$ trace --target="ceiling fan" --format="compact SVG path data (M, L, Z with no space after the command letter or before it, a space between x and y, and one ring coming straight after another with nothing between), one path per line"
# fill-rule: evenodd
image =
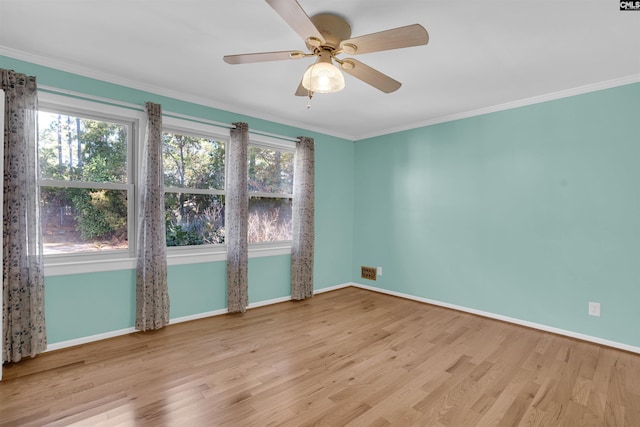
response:
M227 55L223 59L228 64L240 64L317 57L316 61L308 67L296 91L295 95L312 97L314 93L328 93L340 91L344 88L344 78L338 68L333 64L334 60L344 72L386 93L391 93L400 88L401 83L353 58L339 59L338 54L355 55L428 44L429 39L428 32L420 24L415 24L351 38L351 27L345 19L333 14L319 14L310 18L296 0L265 0L305 42L309 52L296 50Z

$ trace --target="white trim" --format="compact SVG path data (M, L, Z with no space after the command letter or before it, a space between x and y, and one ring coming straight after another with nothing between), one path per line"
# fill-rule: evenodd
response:
M136 258L106 259L95 259L84 261L64 261L52 263L45 258L45 265L44 269L45 277L102 272L126 270L136 269ZM68 258L73 259L73 257Z
M369 134L364 134L353 137L356 142L367 139L420 128L427 127L432 125L464 119L496 112L508 110L530 105L566 98L621 86L640 82L640 74L634 74L629 76L563 90L505 103L481 108L465 112L448 115L420 122L417 122L375 133Z
M135 110L143 113L145 110L144 106L111 99L63 89L45 85L38 84L39 97L43 93L58 96L63 96L69 98L74 98L94 102Z
M283 297L260 301L252 303L250 303L247 307L247 309L252 309L256 308L284 302L291 301L291 295L288 295Z
M450 115L411 124L396 128L391 128L372 134L348 135L326 127L318 127L274 116L264 112L245 109L238 111L237 107L215 102L210 99L198 96L190 95L160 87L120 77L91 68L68 63L63 61L42 55L25 52L5 46L0 45L0 54L11 58L98 80L171 98L254 118L265 120L284 125L352 141L357 141L437 124L510 109L587 93L633 83L640 82L640 74L635 74L592 84L585 85L570 89L553 92L547 94Z
M174 319L170 319L169 325L181 323L196 320L202 319L215 316L223 315L228 313L228 309L220 309L192 315L180 317Z
M146 118L145 114L141 111L122 106L100 103L95 101L47 92L39 93L38 106L39 110L66 114L103 121L118 123L128 127L127 138L127 183L107 182L102 183L82 181L66 181L51 179L40 179L37 184L41 187L91 188L118 190L127 192L127 233L131 236L135 231L136 227L135 218L137 191L135 184L138 171L134 166L137 158L136 148L144 138L144 125ZM101 269L88 271L100 271L122 269L122 265L117 263L117 267L113 267L114 260L121 260L135 255L135 246L131 244L126 250L126 254L122 256L122 251L115 251L108 254L97 251L71 255L67 257L56 254L45 254L45 272L48 265L64 265L63 269L54 269L53 275L60 275L69 270L70 260L75 259L74 263L89 265L95 262L101 263L105 262L110 265L103 264ZM77 272L88 272L82 268ZM130 244L135 239L129 239Z
M88 259L84 261L78 261L78 256L69 255L63 256L53 261L45 259L45 277L126 270L136 269L136 258ZM226 246L222 245L218 247L169 247L167 254L167 266L194 264L213 262L222 262L227 261ZM257 258L290 255L291 251L291 242L282 242L280 243L270 243L252 244L249 248L249 258Z
M139 331L133 327L113 331L60 342L48 345L45 351L47 352L84 344L137 332ZM225 308L182 317L170 319L169 325L216 316L223 315L228 313L228 309ZM255 302L248 305L247 309L252 309L265 306L284 302L291 301L291 295L268 300ZM315 290L313 294L317 294L347 287L355 285L350 283L345 283L336 286Z
M415 301L481 316L560 335L639 354L640 354L640 347L633 346L626 344L587 335L510 317L434 300L365 285L353 282L347 282L341 284L320 289L314 290L314 295L349 287L353 287ZM127 328L119 330L60 342L48 345L46 352L60 349L136 332L136 328ZM171 319L169 325L226 314L227 308ZM252 303L246 308L251 309L284 302L291 300L291 295Z
M218 246L213 246L201 247L197 246L193 247L186 246L180 247L167 247L167 266L196 264L198 263L219 262L226 261L227 257L226 249L226 245L220 245Z
M74 96L66 95L50 92L43 91L38 93L38 109L47 111L52 110L57 113L58 111L67 112L68 108L70 113L86 115L90 118L109 119L125 124L130 124L134 122L141 123L145 123L146 117L143 110L130 107L125 104L121 105L116 101L110 100L101 101L91 99L91 97L80 94Z
M45 110L64 111L74 114L125 123L132 126L131 139L129 155L130 163L138 161L138 167L130 171L129 184L108 183L73 182L45 179L39 181L40 186L58 186L84 188L103 188L129 191L128 224L135 224L135 211L138 207L134 204L136 188L130 182L135 182L141 159L140 152L134 157L133 152L136 145L141 151L146 114L133 104L122 104L102 98L87 96L78 93L62 90L58 93L53 91L41 93L39 100L40 107ZM136 263L134 248L130 246L126 251L92 252L73 254L46 254L45 259L45 276L54 276L135 269ZM221 127L219 123L172 113L169 113L180 117L166 117L163 123L168 130L179 131L228 142L229 136L228 127ZM226 261L226 245L215 246L180 248L167 248L167 262L169 266L210 262ZM253 258L285 255L290 254L291 242L279 242L250 245L248 257ZM180 192L219 195L225 195L225 190L166 187L166 192ZM260 136L261 141L282 148L290 147L294 143L273 138L278 136L270 133L272 137ZM290 198L290 195L269 195L274 198Z
M291 142L294 144L287 144L287 146L295 146L295 143L299 141L299 137L290 137L263 131L257 130L250 130L250 137L253 136L257 139L263 139L266 141L271 141L277 145L284 144L287 142ZM273 140L276 139L276 141Z
M333 291L346 288L355 285L352 283L348 282L346 283L345 283L329 287L323 288L316 290L314 290L314 295Z
M143 90L148 92L231 112L251 116L278 123L353 141L357 141L370 138L428 126L510 109L563 98L634 83L640 82L640 74L635 74L592 84L585 85L570 89L553 92L547 94L478 109L405 125L397 128L392 128L372 134L348 135L326 128L317 128L293 121L285 121L280 117L274 117L263 112L249 111L237 111L231 106L215 103L210 100L199 97L189 96L173 91L114 76L97 70L68 64L58 60L39 55L30 54L0 45L0 54L16 59L69 72L135 89Z
M351 283L351 286L363 289L393 296L438 306L506 322L539 330L569 337L631 352L640 354L640 347L633 346L626 344L562 329L550 326L492 313L457 305L398 292L356 283Z
M249 244L249 249L248 258L257 258L274 256L291 255L291 241L284 241L286 242L263 243L259 243Z
M179 132L189 135L224 141L225 145L229 142L229 133L231 125L225 126L221 126L221 124L212 122L210 124L207 120L195 118L175 113L167 113L163 115L163 131Z
M277 137L273 134L269 134L269 136L249 130L249 145L251 145L263 148L268 148L278 150L282 150L292 152L295 150L297 138L295 140L283 137Z
M61 349L84 344L92 342L106 339L129 334L138 331L132 327L104 333L103 333L75 339L73 339L52 344L49 344L45 352L53 351Z
M253 191L249 191L249 198L274 198L291 199L293 198L293 194L289 193L281 194L283 193L273 193L265 192Z
M45 178L38 181L39 186L49 187L64 188L99 189L112 190L129 191L131 192L135 189L133 184L110 182L78 181L68 181Z
M211 129L216 137L221 136L227 140L229 136L229 130L234 128L234 124L221 122L199 117L187 115L167 110L163 110L163 127L167 127L171 130L175 130L193 133L193 129L204 129L205 137L211 137ZM140 112L145 112L144 106L126 102L58 88L39 84L38 89L44 93L55 97L59 96L91 102L134 110ZM251 139L262 142L267 146L279 148L294 148L299 138L291 137L268 132L254 129L250 129L249 135ZM197 127L197 125L205 125L206 128ZM166 123L170 123L169 127Z
M164 186L163 189L165 193L179 193L190 194L211 195L225 195L225 190L211 189L204 189L187 187Z
M226 130L226 134L228 135L230 129L236 128L231 124L225 123L197 117L169 111L163 112L163 118L169 118L185 120L189 122L204 124L213 127L217 129L221 129Z

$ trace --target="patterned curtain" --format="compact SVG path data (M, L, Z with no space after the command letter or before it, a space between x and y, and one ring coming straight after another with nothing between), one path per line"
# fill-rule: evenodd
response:
M301 300L313 296L314 235L314 139L306 137L300 137L297 143L294 158L294 185L293 192L292 225L291 272L291 295L293 300Z
M226 186L225 221L225 239L227 247L227 306L229 312L245 312L248 304L248 177L247 161L249 132L248 123L232 123L235 127L230 130L230 141L228 149L228 162Z
M162 144L162 111L160 105L148 102L146 108L148 118L142 156L139 183L137 255L136 292L136 329L143 331L163 328L169 321L169 301L167 277L166 242L163 179Z
M3 342L2 355L4 361L17 362L27 356L32 357L47 349L44 304L44 282L41 231L39 216L39 202L37 140L37 91L36 78L6 70L0 69L1 86L5 93L3 235Z

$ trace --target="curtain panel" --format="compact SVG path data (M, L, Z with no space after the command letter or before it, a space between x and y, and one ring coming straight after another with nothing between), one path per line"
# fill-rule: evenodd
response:
M17 362L28 356L32 357L46 349L46 335L44 301L43 245L39 215L39 202L37 140L37 89L36 78L8 70L0 69L1 86L5 93L3 228L3 342L2 354L4 361Z
M137 253L136 284L136 329L143 331L162 328L169 323L169 301L167 277L166 240L164 202L162 140L162 112L160 104L146 103L147 122L145 139L143 143L139 183Z
M300 137L296 145L294 156L294 175L292 217L291 279L291 295L293 300L302 300L313 296L314 239L314 138Z
M225 218L225 240L227 248L227 306L229 312L245 312L248 304L248 169L247 162L249 135L248 123L232 123L235 127L230 130L230 140L228 148L228 161L226 187Z

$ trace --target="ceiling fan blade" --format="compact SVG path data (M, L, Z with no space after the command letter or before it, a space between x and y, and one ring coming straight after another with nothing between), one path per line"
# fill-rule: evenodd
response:
M346 53L351 55L368 53L415 46L428 44L429 36L425 28L418 24L406 26L361 36L342 41L340 44ZM355 46L355 51L352 47Z
M341 67L344 72L355 77L372 86L386 93L390 93L395 91L401 87L401 83L382 73L352 58L349 58L344 60Z
M255 53L232 55L227 55L223 57L225 62L231 64L240 64L262 62L295 59L299 59L305 56L304 52L298 51L279 51L277 52L271 52Z
M323 44L325 42L324 38L307 15L300 5L296 0L266 0L269 5L277 12L298 35L306 42L312 37L318 40Z
M309 92L302 84L302 79L295 93L295 96L305 96L305 97L309 96Z

